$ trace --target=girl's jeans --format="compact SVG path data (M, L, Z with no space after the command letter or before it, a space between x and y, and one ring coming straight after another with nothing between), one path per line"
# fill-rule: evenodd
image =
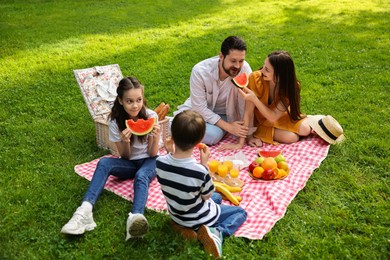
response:
M247 214L245 210L238 206L233 206L225 205L221 204L222 198L220 194L216 192L214 192L211 197L212 200L219 205L221 209L221 213L219 219L214 225L222 234L224 238L233 235L238 228L245 222L247 218Z
M134 191L133 206L131 213L142 213L143 215L148 196L149 183L156 177L156 157L133 160L129 160L118 158L102 158L98 163L95 171L87 191L82 201L88 201L94 206L103 189L110 174L121 179L134 179Z

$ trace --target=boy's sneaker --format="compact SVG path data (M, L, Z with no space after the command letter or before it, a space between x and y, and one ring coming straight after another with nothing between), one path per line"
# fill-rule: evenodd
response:
M82 207L78 207L72 217L68 222L68 223L63 226L61 230L61 233L74 235L80 235L85 233L85 231L90 231L94 229L97 226L93 219L93 215L92 212L88 213L86 213Z
M172 219L170 222L172 227L177 233L181 234L181 235L184 239L191 240L197 240L197 234L193 229L185 227L175 223Z
M204 225L202 225L199 229L197 235L198 233L198 239L203 245L205 249L205 251L213 255L214 257L219 258L222 256L222 244L223 240L222 235L217 229L212 227L208 227Z
M126 231L126 241L131 238L134 237L141 237L145 234L146 234L149 228L148 222L144 215L139 213L135 214L129 213L129 216L127 220Z

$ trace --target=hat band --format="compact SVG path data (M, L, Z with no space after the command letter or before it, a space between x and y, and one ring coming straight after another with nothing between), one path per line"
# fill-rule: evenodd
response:
M321 128L331 139L335 140L338 138L332 134L326 127L323 123L322 119L320 119L318 123L319 123L319 125Z

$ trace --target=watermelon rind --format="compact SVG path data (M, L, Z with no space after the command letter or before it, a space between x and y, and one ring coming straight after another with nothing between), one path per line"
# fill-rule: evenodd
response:
M273 158L277 156L283 152L281 150L267 151L261 150L258 152L258 156L265 157L273 157Z
M132 133L133 134L137 136L143 136L151 132L153 129L156 122L156 118L150 118L145 120L143 119L138 119L137 121L131 120L133 119L126 120L126 127L130 129Z
M240 74L232 79L233 84L237 87L242 89L243 88L247 86L249 82L247 73L245 72L241 74Z

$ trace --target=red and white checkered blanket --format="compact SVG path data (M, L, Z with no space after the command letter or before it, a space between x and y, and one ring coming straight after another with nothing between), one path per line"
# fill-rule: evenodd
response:
M254 180L250 177L246 167L240 171L239 178L245 182L243 189L239 194L242 198L240 205L247 211L248 216L247 220L235 233L235 237L245 237L251 239L262 239L266 233L270 231L277 221L283 217L288 206L297 194L304 186L315 169L319 167L322 161L326 158L329 148L329 144L317 136L313 134L294 144L283 144L276 146L265 144L260 148L256 148L245 146L242 150L249 162L253 161L257 156L258 150L282 150L283 154L291 169L289 175L285 179L272 181ZM118 180L116 177L110 176L104 188L130 201L133 194L133 180ZM166 211L167 207L157 179L154 179L150 186L147 204L147 208L158 211ZM219 159L225 156L232 156L237 152L231 151L218 151L219 144L237 142L235 137L228 135L216 146L210 147L211 153L210 159ZM75 166L75 172L89 180L91 179L97 163L100 158L89 162ZM193 157L199 159L199 153L195 148ZM161 150L159 154L166 154L165 150ZM231 203L223 201L227 204Z

